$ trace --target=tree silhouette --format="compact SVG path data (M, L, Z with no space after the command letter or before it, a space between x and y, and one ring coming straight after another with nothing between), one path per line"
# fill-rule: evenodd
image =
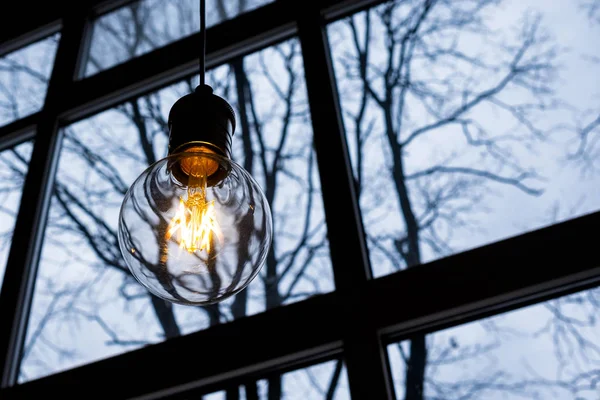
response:
M43 105L48 79L50 75L60 34L55 34L45 39L27 46L0 58L0 125L4 125L39 110Z
M331 40L348 139L373 268L378 275L415 266L465 247L455 232L464 228L477 229L490 194L499 187L537 197L543 192L544 182L527 158L556 131L564 128L546 120L547 115L562 106L554 95L558 51L538 15L527 13L513 34L504 26L494 26L489 16L498 11L502 1L466 0L397 0L343 20L331 27ZM234 158L257 178L273 208L275 240L260 278L247 289L225 303L203 308L181 308L151 296L132 278L118 250L116 231L117 212L129 185L145 167L166 155L167 112L176 99L194 89L194 78L139 98L130 100L106 112L64 128L60 158L21 369L22 381L296 301L332 289L330 265L316 163L313 153L299 42L292 40L211 70L207 81L237 109L238 129L234 137ZM396 377L404 399L466 399L499 396L534 399L565 394L583 398L597 388L600 355L593 334L598 318L598 289L551 301L536 309L545 321L535 332L515 329L505 316L393 345L402 364ZM197 1L145 0L95 21L95 34L85 71L88 75L183 37L196 29ZM492 362L502 345L522 336L546 341L567 372L552 380L524 369ZM16 194L26 172L28 145L1 153L0 161L7 172L0 193ZM280 399L285 394L283 378L273 375L263 382L244 386L246 398ZM217 23L261 3L241 0L237 2L216 1L210 8L209 22ZM0 64L9 75L26 82L39 80L40 62L23 61ZM327 372L327 386L312 383L315 397L334 398L344 364L337 360ZM15 96L6 85L0 108L14 120L24 114L18 103L28 96ZM585 135L585 125L594 119L579 119L580 125L568 128L582 139L581 155L593 159L590 145L595 126ZM241 398L236 387L226 392L227 399ZM480 341L462 339L476 332L483 332ZM451 372L460 367L467 372L458 378ZM11 232L3 231L1 238L5 247ZM594 1L585 10L593 19ZM16 211L5 207L0 210L10 216ZM317 381L306 371L308 382Z
M137 174L165 155L168 131L166 117L171 104L180 96L194 89L194 79L124 103L109 111L64 129L59 168L54 187L51 210L23 359L22 379L29 379L97 358L113 354L302 299L333 288L316 164L312 150L312 137L306 134L310 128L299 44L293 39L210 72L208 80L216 91L237 106L238 130L234 137L234 158L257 178L271 204L274 217L275 238L265 266L256 284L226 303L200 308L176 307L146 293L132 278L118 250L116 218L122 197ZM97 20L96 33L101 35L100 44L88 57L89 71L97 71L115 63L114 54L127 59L189 33L191 24L178 24L165 20L157 22L149 16L174 7L183 15L197 12L194 2L150 2L134 3L111 16ZM85 326L89 336L104 341L106 348L85 353L78 326ZM222 14L215 20L224 20L260 3L240 1L238 9L232 12L230 3L216 10ZM282 392L280 376L268 379L269 398L280 398ZM331 393L335 390L340 374L335 367Z
M544 29L540 16L530 12L524 14L514 34L490 17L502 2L473 0L461 1L414 0L389 2L341 21L330 29L330 33L344 118L372 265L376 276L412 267L465 247L453 234L467 227L477 230L477 217L485 210L484 203L491 191L503 186L533 197L543 194L543 180L526 156L563 127L549 123L544 117L564 106L554 95L558 48ZM444 383L448 372L437 374L443 365L459 366L462 360L478 360L491 352L495 345L465 347L453 352L456 341L440 344L421 335L399 345L397 349L403 365L398 371L404 400L484 398L493 390L528 396L533 383L524 379L508 384L498 366L478 375L471 367L469 377ZM595 350L581 343L581 351ZM594 378L576 383L590 385ZM577 333L576 321L569 329ZM554 315L554 324L562 320Z
M19 204L23 179L27 170L27 166L31 152L31 143L27 142L13 148L0 151L0 219L1 223L0 234L0 287L3 281L3 276L12 237L16 214Z

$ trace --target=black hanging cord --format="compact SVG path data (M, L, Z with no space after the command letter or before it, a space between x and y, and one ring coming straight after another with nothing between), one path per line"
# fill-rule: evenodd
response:
M199 61L200 77L200 86L205 86L205 69L206 47L206 9L205 0L200 0L200 57Z

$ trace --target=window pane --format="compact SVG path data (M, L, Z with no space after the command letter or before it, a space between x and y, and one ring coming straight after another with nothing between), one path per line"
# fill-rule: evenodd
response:
M224 400L226 399L226 395L225 392L215 392L201 397L201 400Z
M346 372L344 364L341 360L335 360L306 368L290 372L283 375L261 380L254 385L245 385L240 388L241 399L275 399L298 400L310 399L313 400L321 399L326 400L339 400L350 399L349 389ZM250 391L254 392L252 396L248 395Z
M52 67L54 62L55 54L60 35L56 34L45 39L8 54L0 58L0 125L4 125L38 111L42 108Z
M158 48L199 31L199 0L141 0L102 16L93 23L93 33L84 76L88 76ZM206 6L206 20L209 27L266 4L273 0L230 1L224 0L208 0Z
M383 275L600 209L600 179L598 159L600 88L600 49L595 38L600 37L600 24L585 7L574 6L571 1L516 0L494 1L473 0L436 2L397 0L331 24L329 34L350 151L374 275Z
M423 399L474 399L497 400L504 399L526 400L543 399L565 399L598 400L600 373L600 289L596 288L469 324L449 329L388 346L388 350L397 399L420 398L417 394L422 386L424 393Z
M9 253L16 218L19 208L23 185L27 171L32 149L32 142L26 142L14 147L0 151L0 289L2 285L6 264Z
M251 384L247 384L202 396L194 395L185 396L186 399L220 400L233 399L245 400L250 399L273 400L271 399L302 400L308 399L313 400L345 400L350 398L348 382L345 365L340 359L331 361L260 380Z
M271 202L274 224L273 250L260 274L248 288L235 297L212 307L174 307L148 294L129 274L117 244L117 217L122 199L129 185L149 164L165 155L167 146L167 116L172 103L195 87L191 82L184 82L127 103L66 128L35 292L21 372L21 380L28 380L197 330L333 290L333 282L316 161L312 149L312 138L299 43L292 40L236 61L211 72L208 78L217 92L237 107L238 128L233 140L234 159L252 173ZM236 102L239 98L245 99L243 114Z
M209 394L199 395L192 395L188 397L184 397L185 400L229 400L231 399L227 397L227 395L225 391L221 391L217 392L214 392ZM165 397L164 399L168 399L170 397ZM180 397L175 397L178 398Z

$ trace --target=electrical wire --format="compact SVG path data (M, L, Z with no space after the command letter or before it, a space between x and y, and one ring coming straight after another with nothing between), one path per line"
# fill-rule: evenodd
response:
M200 79L200 86L205 85L205 62L206 54L206 7L205 0L200 0L200 55L199 59Z

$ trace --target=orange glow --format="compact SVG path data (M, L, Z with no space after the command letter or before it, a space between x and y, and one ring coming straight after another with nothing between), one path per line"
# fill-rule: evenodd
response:
M180 248L184 248L191 253L204 250L209 254L211 251L212 235L215 234L218 240L222 241L222 234L216 216L214 201L207 202L198 195L191 195L187 201L181 198L178 210L171 222L167 234L167 239L170 239L176 232Z
M214 249L214 239L222 243L223 237L217 218L214 202L206 200L207 176L215 172L218 167L217 162L207 157L188 157L181 162L182 169L189 177L187 199L181 197L178 209L170 223L166 235L166 240L170 239L175 235L180 248L184 248L190 253L198 251L206 251L209 255Z
M195 146L185 150L186 153L198 153L198 156L189 156L182 159L180 163L183 172L188 175L194 174L195 175L202 175L209 176L216 172L219 166L218 162L211 158L202 156L202 153L215 154L215 152L204 146Z

